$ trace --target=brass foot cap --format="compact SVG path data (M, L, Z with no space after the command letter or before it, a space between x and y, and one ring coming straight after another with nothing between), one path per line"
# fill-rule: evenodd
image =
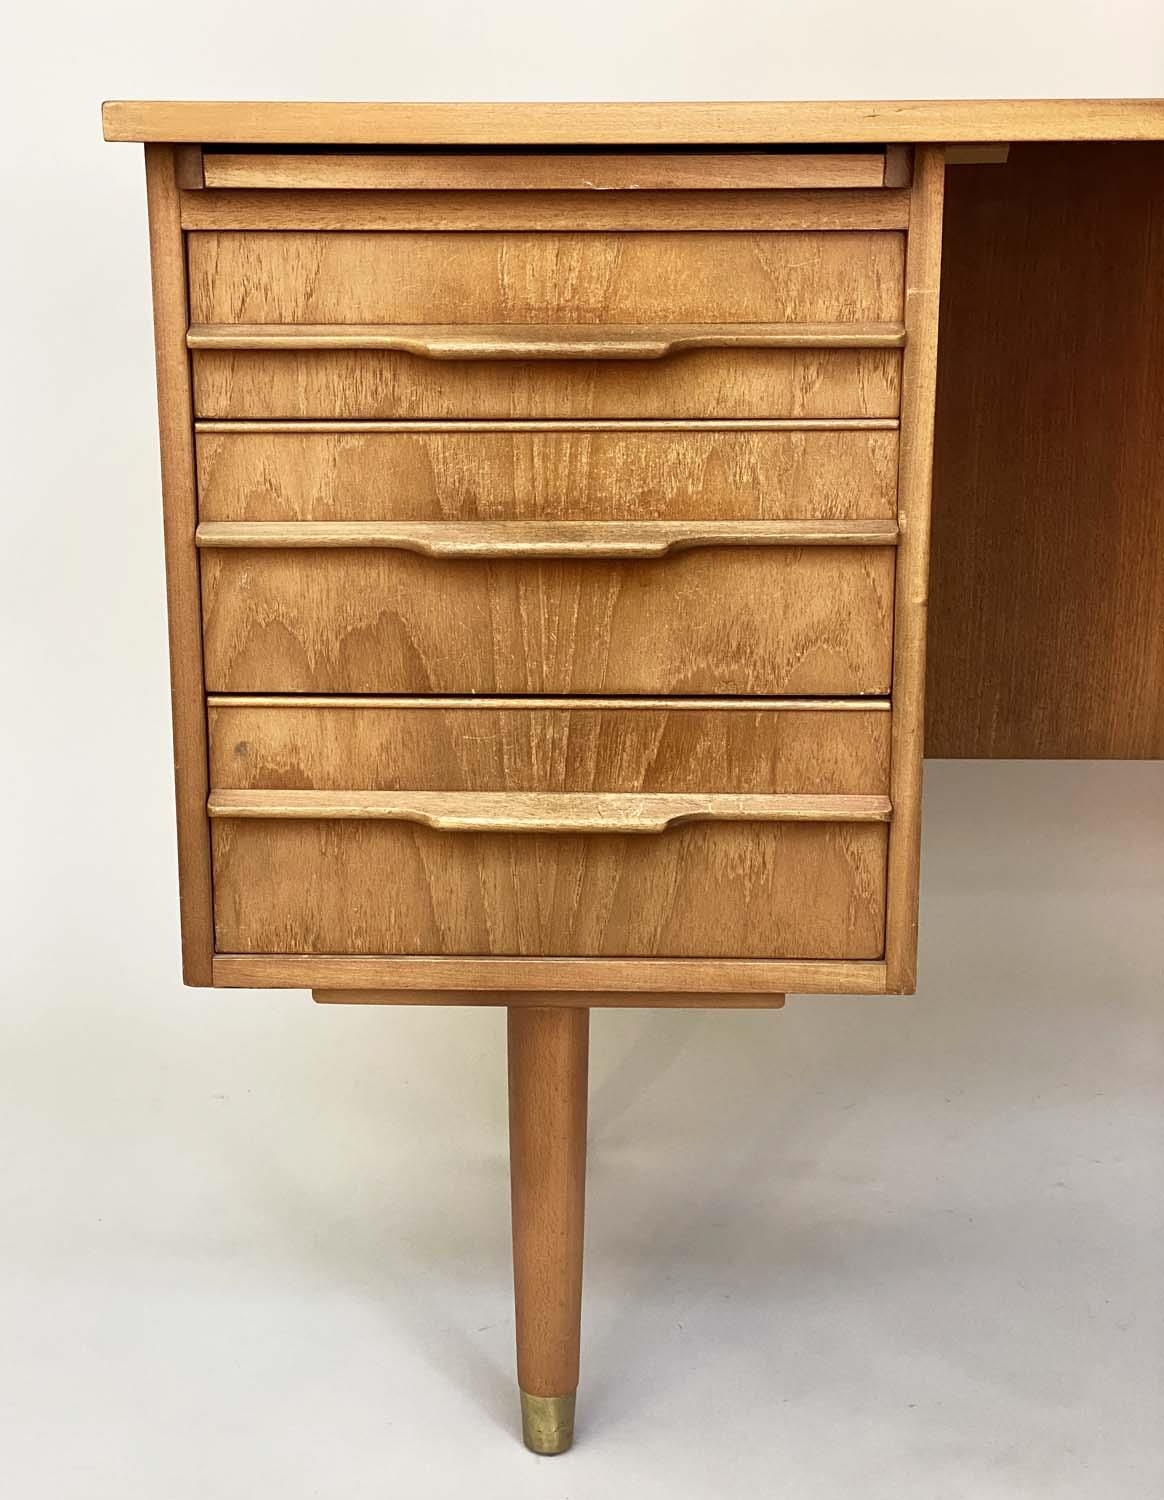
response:
M541 1455L553 1455L563 1453L571 1447L573 1441L576 1397L575 1393L558 1396L532 1395L520 1390L523 1440L528 1450Z

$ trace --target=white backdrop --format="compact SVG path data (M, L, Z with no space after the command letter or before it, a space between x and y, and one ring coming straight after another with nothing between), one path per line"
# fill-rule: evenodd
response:
M19 7L6 25L1 279L4 295L0 669L3 1010L0 1014L0 1325L4 1330L0 1490L30 1500L476 1493L758 1493L747 1455L796 1494L928 1495L1141 1497L1155 1490L1162 1454L1141 1444L1153 1389L1151 1344L1126 1333L1159 1281L1132 1299L1140 1241L1119 1235L1125 1188L1140 1205L1160 1201L1144 1073L1156 1052L1139 1010L1157 972L1158 861L1128 854L1161 787L1156 768L1072 770L1000 783L1001 767L948 775L932 805L955 850L977 837L982 863L968 874L956 854L930 860L929 996L940 982L946 1011L915 1002L801 1002L779 1017L607 1016L595 1021L595 1187L587 1355L593 1440L549 1480L511 1442L502 1017L479 1012L317 1011L303 995L204 994L179 987L165 631L141 150L100 142L101 98L708 99L1162 95L1164 11L1158 0L781 4L696 0L417 4L206 3L185 7L107 2ZM1122 976L1095 1034L1089 993L1029 1021L1012 986L1033 976L1025 941L992 939L992 960L964 923L1000 919L1035 886L1046 892L1034 928L1060 956L1053 983ZM1006 1203L1032 1201L1057 1177L1076 1195L1063 1218L1040 1219L1020 1269L1038 1305L1015 1287L1016 1222L991 1190L989 1167L1014 1151L1008 1119L1030 1149ZM1118 907L1099 915L1086 879L1066 875L1057 803L1078 799L1078 833ZM927 1294L925 1251L946 1264L985 1200L988 1246ZM879 1149L925 1210L897 1233ZM1040 1366L1009 1334L1033 1316L1063 1335ZM1081 1100L1063 1143L1030 1094ZM925 1199L948 1174L922 1147L938 1142L959 1167L965 1192ZM964 1314L982 1336L952 1380L946 1361L967 1339ZM787 1233L793 1265L771 1277L764 1259ZM876 1357L903 1326L919 1346ZM1087 1450L1073 1461L1049 1409ZM759 1392L767 1403L762 1437L747 1414ZM1013 867L988 841L1018 837ZM1096 1282L1097 1325L1077 1322ZM912 1100L902 1116L884 1115L889 1096Z

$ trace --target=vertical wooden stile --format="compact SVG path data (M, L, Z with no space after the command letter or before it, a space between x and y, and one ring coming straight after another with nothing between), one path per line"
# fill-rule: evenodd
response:
M894 614L894 664L892 690L891 796L893 807L888 856L886 955L889 992L912 992L916 981L924 707L926 623L927 619L931 481L937 356L944 175L944 148L924 145L916 150L907 248L904 317L907 339L903 368L898 499L899 525Z
M208 789L208 754L202 647L199 560L193 537L198 523L189 357L186 345L188 318L187 278L175 147L148 144L145 149L154 318L173 725L183 976L187 985L211 986L214 942L209 824L206 812Z

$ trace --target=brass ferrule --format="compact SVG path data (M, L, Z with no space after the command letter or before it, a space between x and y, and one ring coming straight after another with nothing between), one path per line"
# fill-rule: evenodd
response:
M540 1396L521 1391L522 1433L525 1446L533 1452L542 1455L554 1455L569 1450L573 1440L576 1397L575 1393L557 1396Z

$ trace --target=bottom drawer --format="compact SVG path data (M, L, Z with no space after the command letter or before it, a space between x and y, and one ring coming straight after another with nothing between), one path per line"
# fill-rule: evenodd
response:
M598 702L515 704L373 700L282 704L218 699L210 707L216 948L233 953L873 959L884 947L889 714L882 705L740 703L715 707L696 701L626 706Z
M654 833L448 832L396 820L225 817L214 821L215 900L218 947L233 952L389 954L876 958L883 949L886 826L875 823L698 822Z

